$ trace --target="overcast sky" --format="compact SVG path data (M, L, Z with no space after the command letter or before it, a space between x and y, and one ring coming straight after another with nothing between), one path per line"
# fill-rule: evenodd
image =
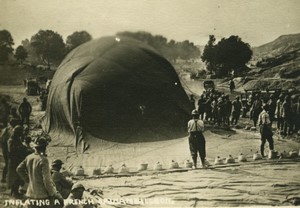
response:
M117 32L126 30L131 31L136 31L141 30L163 35L169 39L173 39L177 41L190 40L196 44L205 45L208 40L208 35L213 34L218 38L225 37L232 35L237 35L241 37L243 41L247 42L252 46L257 46L271 41L284 34L289 34L300 33L300 0L0 0L0 30L5 29L10 31L15 41L15 47L21 43L21 40L29 39L41 29L50 29L61 34L64 38L76 31L86 30L95 38L107 35L113 35Z

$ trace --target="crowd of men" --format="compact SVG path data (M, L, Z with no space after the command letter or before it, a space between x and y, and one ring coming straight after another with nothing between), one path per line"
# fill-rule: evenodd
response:
M32 110L31 105L25 97L18 108L10 107L5 100L1 100L1 108L5 117L1 137L1 147L3 154L5 166L4 167L1 182L6 184L11 191L11 195L16 198L22 198L25 192L28 199L48 199L52 201L55 199L61 202L59 207L63 206L63 200L67 198L72 199L80 199L85 188L80 184L74 184L60 172L63 164L61 160L54 160L50 167L46 152L48 142L46 138L42 137L32 139L29 134L30 124L29 120ZM191 104L195 109L192 113L192 119L188 122L189 140L189 144L194 166L196 168L198 153L200 158L202 166L205 167L205 139L202 133L204 130L204 124L203 120L219 126L224 126L237 125L241 116L244 117L248 116L253 122L254 128L259 124L262 137L261 148L261 154L264 155L264 146L267 140L272 151L274 149L272 128L272 123L276 120L277 128L280 134L285 135L291 134L300 130L300 97L294 96L289 93L276 95L274 94L262 97L261 93L253 93L244 99L237 95L232 102L230 96L213 89L203 92L197 103L192 95L191 98ZM55 207L53 204L47 207ZM230 86L231 92L234 88ZM28 207L38 207L34 205Z
M28 199L49 201L49 203L42 204L33 204L39 201L34 201L26 207L75 207L72 205L64 204L64 199L82 199L83 193L85 189L83 185L76 183L74 183L60 172L62 168L63 162L58 159L53 161L50 167L46 152L46 149L48 142L46 138L42 136L35 138L31 138L29 130L30 124L29 119L32 109L31 105L25 97L18 108L9 106L5 100L1 100L2 110L3 108L9 113L6 113L6 118L3 123L3 128L1 132L1 147L4 160L4 165L2 174L1 183L5 183L10 191L11 196L17 199ZM54 204L55 199L59 201L59 203Z
M280 134L285 136L290 134L297 133L300 129L300 96L295 96L290 93L280 94L279 95L273 94L265 95L263 98L260 92L252 93L247 97L241 98L240 96L236 96L234 100L230 100L229 95L226 95L222 92L213 89L211 90L205 91L200 96L199 100L196 103L193 94L190 100L193 107L197 109L201 119L218 126L226 126L237 125L240 117L248 117L253 122L253 126L257 128L259 115L263 110L263 106L266 106L266 110L270 117L271 125L276 119L277 123L277 129Z

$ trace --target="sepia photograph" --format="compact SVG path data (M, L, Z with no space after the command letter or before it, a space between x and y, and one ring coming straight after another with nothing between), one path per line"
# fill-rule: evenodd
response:
M173 207L291 207L300 206L300 0L60 0L0 0L0 191L0 207L24 208Z

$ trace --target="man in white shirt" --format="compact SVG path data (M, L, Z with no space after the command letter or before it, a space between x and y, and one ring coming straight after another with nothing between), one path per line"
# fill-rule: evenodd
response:
M199 119L199 114L197 110L193 110L192 113L192 119L188 121L189 144L191 155L193 162L193 169L196 169L197 165L197 163L198 151L201 161L202 167L205 168L205 159L206 155L205 144L205 139L202 133L204 130L204 123L203 121Z
M274 150L274 142L272 137L273 135L271 127L271 123L269 115L267 112L267 105L263 105L263 110L259 115L258 122L260 126L261 140L261 144L260 148L261 152L261 155L264 156L264 146L266 142L267 141L268 141L270 150Z

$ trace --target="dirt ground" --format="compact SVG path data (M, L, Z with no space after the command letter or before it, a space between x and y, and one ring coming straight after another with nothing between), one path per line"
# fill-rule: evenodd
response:
M207 169L192 170L184 168L184 161L190 159L188 147L187 137L179 138L170 141L154 142L146 144L103 144L103 149L89 154L77 154L73 147L64 147L52 146L48 147L49 161L59 158L66 162L65 167L71 170L72 167L82 165L88 177L73 177L74 180L82 182L88 188L102 190L104 199L115 199L118 207L126 207L133 203L137 206L158 207L192 207L215 206L275 206L291 205L289 200L293 197L300 197L299 159L281 159L253 161L252 155L259 150L260 136L258 132L232 128L228 130L208 126L207 130L204 135L206 139L207 159L212 166ZM292 137L284 138L276 134L274 135L275 151L300 151L300 144L297 139ZM126 164L129 168L130 174L122 175L118 174L97 176L91 177L92 170L99 167L103 169L110 164L114 165L116 173L121 164ZM215 157L227 158L230 153L236 160L240 152L247 156L249 162L217 166L213 165ZM23 86L0 86L0 93L12 96L16 103L20 103L24 95ZM39 103L36 97L27 97L33 106L34 112L31 118L33 127L37 120L42 117L43 112L39 111ZM199 96L202 90L201 83L192 80L185 82L185 89ZM0 192L1 201L9 198L5 185L1 183ZM140 163L148 163L149 170L139 173L135 170ZM172 159L179 163L180 168L173 170L168 169ZM153 167L159 161L163 166L163 171L153 171ZM32 128L30 132L33 136L40 133L42 129ZM245 118L240 121L241 126L250 125L249 119ZM121 205L120 199L129 201L125 206ZM131 201L134 199L141 199L136 204ZM266 152L268 152L268 145L266 144ZM235 92L231 97L239 93ZM1 167L3 161L1 156Z

